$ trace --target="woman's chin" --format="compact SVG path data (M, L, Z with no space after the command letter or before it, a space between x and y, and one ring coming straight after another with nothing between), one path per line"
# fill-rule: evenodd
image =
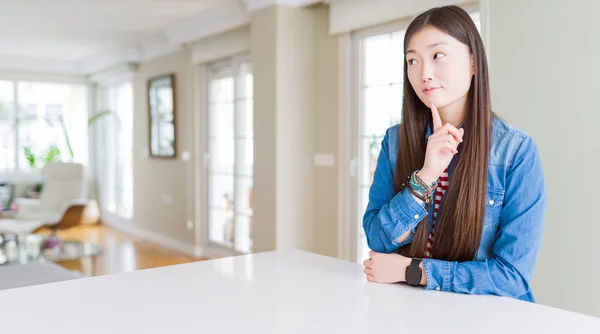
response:
M444 106L448 104L446 103L445 102L435 98L426 96L425 98L421 99L424 104L425 104L429 109L432 103L439 109L444 107Z

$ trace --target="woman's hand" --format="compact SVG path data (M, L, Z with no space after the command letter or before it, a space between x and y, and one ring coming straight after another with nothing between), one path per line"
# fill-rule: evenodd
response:
M363 271L367 276L368 281L380 283L396 283L405 281L405 274L406 268L410 263L410 259L395 253L388 254L371 251L369 253L370 259L364 261L363 263L365 267Z
M438 111L435 105L431 103L431 108L434 132L429 137L427 145L424 165L417 175L426 183L430 184L438 179L451 162L454 155L458 152L457 148L463 140L464 130L456 128L449 123L443 124Z

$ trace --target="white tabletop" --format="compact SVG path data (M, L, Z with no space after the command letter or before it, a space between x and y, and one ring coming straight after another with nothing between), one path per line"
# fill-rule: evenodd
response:
M521 333L567 333L566 329L600 333L600 319L515 300L491 296L471 296L425 290L398 284L391 285L366 282L361 265L298 251L287 251L256 254L139 271L117 275L101 276L0 291L0 325L4 333L209 333L213 332L242 334L257 333L420 333L434 331L441 333Z

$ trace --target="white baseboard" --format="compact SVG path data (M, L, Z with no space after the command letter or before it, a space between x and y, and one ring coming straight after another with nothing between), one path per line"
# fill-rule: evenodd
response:
M103 222L112 228L145 240L148 241L153 242L167 248L178 251L190 256L199 257L206 256L201 247L194 246L166 236L135 226L133 222L115 219L111 219L112 217L103 214Z

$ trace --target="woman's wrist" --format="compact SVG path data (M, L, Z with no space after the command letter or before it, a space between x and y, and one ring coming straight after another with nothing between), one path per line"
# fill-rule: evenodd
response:
M439 176L436 176L429 172L425 170L422 169L418 171L416 175L427 184L431 184L438 180Z
M409 176L407 181L409 185L409 190L414 196L419 198L426 203L430 203L433 194L437 185L437 180L432 182L426 182L420 178L417 174L419 171L418 169Z

